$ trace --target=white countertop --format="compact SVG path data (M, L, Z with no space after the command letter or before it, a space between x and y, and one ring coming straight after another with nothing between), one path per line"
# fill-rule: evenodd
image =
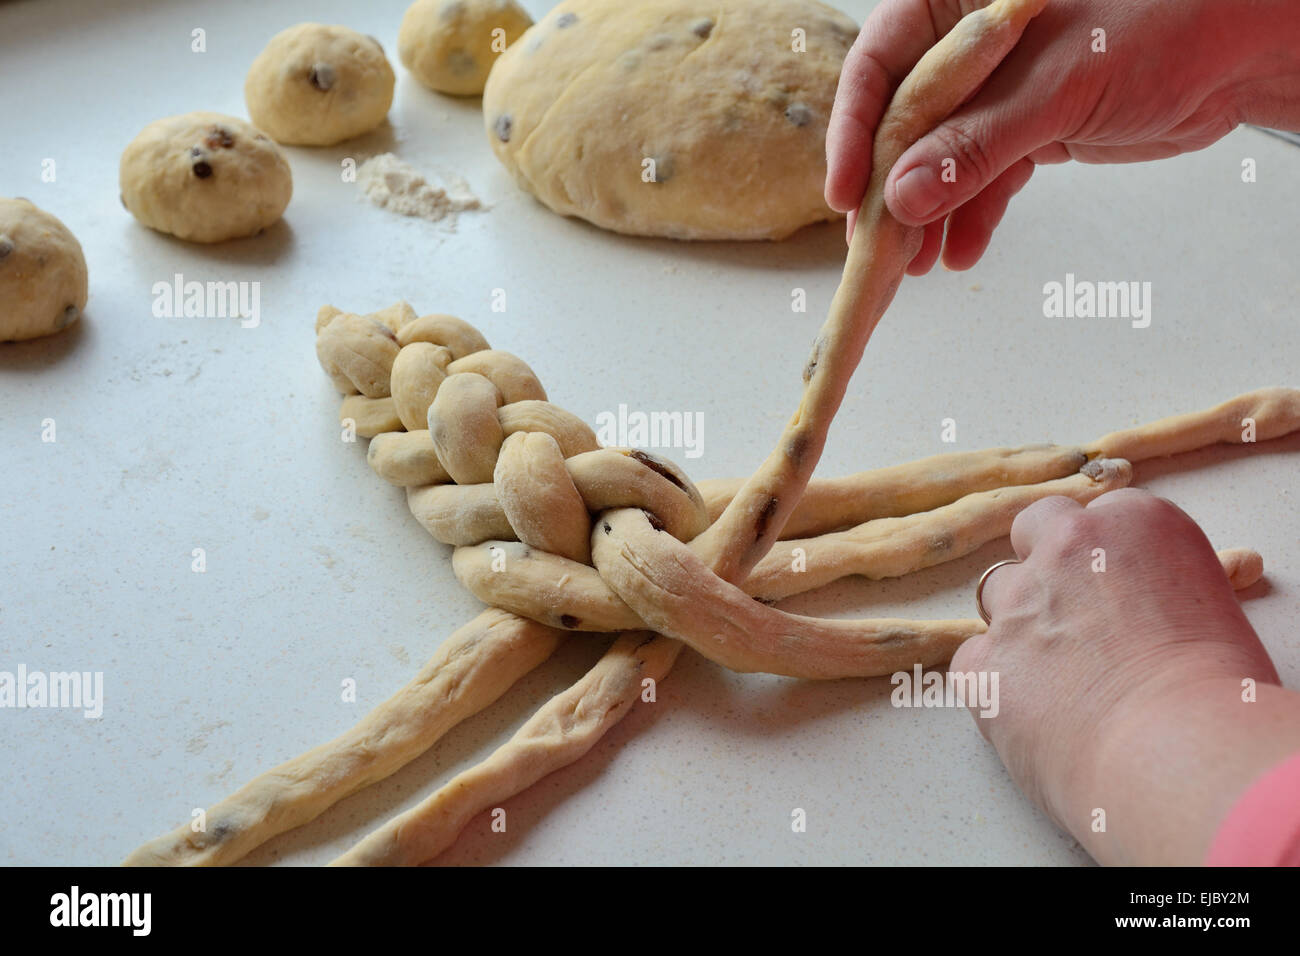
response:
M368 312L405 297L420 312L457 313L534 366L554 401L587 419L619 407L704 413L704 456L682 462L694 478L746 475L766 454L798 399L800 370L843 264L842 225L813 228L784 243L697 245L623 238L553 215L518 190L489 153L476 100L445 99L420 87L395 60L396 34L406 0L189 3L31 1L0 5L0 195L24 195L62 219L84 244L92 292L84 321L62 336L0 348L0 669L104 671L104 716L95 721L69 710L0 710L0 863L110 864L277 763L335 736L408 680L441 641L480 608L452 577L448 549L432 540L365 462L365 445L338 442L337 397L314 357L313 317L321 303ZM946 451L1043 440L1075 441L1269 385L1298 385L1300 149L1244 128L1200 154L1135 167L1044 167L1014 203L986 258L973 272L907 280L869 348L818 472L831 476ZM1086 863L1087 856L1024 801L963 711L891 709L887 679L817 683L729 672L687 651L660 690L657 707L640 707L580 761L508 802L509 833L494 835L480 815L441 863ZM343 23L381 39L399 75L390 128L335 148L288 149L296 190L283 222L258 238L208 248L146 230L118 205L117 164L122 147L151 119L201 108L243 115L243 72L274 31L306 19ZM1300 503L1295 478L1300 435L1256 447L1211 450L1137 468L1137 483L1176 500L1220 546L1251 545L1265 556L1268 581L1250 590L1246 608L1289 685L1300 682ZM321 864L494 748L542 702L592 665L608 641L579 634L548 663L400 772L255 852L248 863ZM840 616L970 617L977 573L1010 551L1005 539L953 563L890 582L846 581L785 603L789 609ZM415 165L457 170L493 208L461 217L457 232L365 205L339 176L340 161L391 149ZM1082 278L1151 281L1155 315L1145 330L1121 320L1043 319L1042 285L1070 272ZM179 272L188 279L261 282L261 323L153 317L151 287ZM791 314L792 288L807 289L808 313ZM957 444L940 442L940 420L958 421ZM1258 182L1241 183L1242 158L1257 159ZM340 680L357 680L357 703L340 702ZM808 811L807 833L791 833L792 808ZM491 312L489 295L505 287L509 311ZM207 53L190 52L192 29L206 30ZM206 549L207 573L191 571L192 549ZM45 418L56 420L57 442L41 442ZM55 159L56 182L41 181L44 159ZM860 20L872 3L843 3Z

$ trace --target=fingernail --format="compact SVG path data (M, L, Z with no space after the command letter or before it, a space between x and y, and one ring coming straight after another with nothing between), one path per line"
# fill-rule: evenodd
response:
M896 186L896 201L903 211L915 219L923 220L931 216L940 206L945 198L943 187L938 178L929 167L921 165L913 168L898 179Z

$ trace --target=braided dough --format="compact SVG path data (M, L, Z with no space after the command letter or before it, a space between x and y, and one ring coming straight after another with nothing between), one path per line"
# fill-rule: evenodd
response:
M549 656L562 631L576 624L558 612L552 628L497 610L489 610L452 636L413 681L338 739L261 776L210 810L208 834L194 834L187 825L137 850L127 862L140 864L231 863L274 835L309 821L330 805L412 760L457 722L493 700L523 674ZM630 630L641 621L590 566L516 542L496 542L506 553L510 574L493 574L493 580L512 584L536 606L589 593L603 593L606 611L584 610L584 629L629 629L580 683L552 700L488 761L457 776L409 816L397 817L339 859L338 863L417 862L447 847L472 816L578 758L635 702L644 678L662 679L682 648L678 641ZM1044 447L950 454L828 482L829 502L850 499L856 488L880 515L899 515L903 501L951 502L930 512L869 520L849 534L863 540L861 563L845 573L902 574L911 553L921 566L954 558L983 538L1004 532L1017 508L1047 494L1068 494L1084 500L1130 479L1127 462L1092 461L1069 477L1031 482L1085 459L1077 448ZM849 636L862 648L906 658L945 656L962 636L953 626L982 630L982 624L970 622L870 622L876 646L857 628ZM1227 416L1243 406L1288 409L1300 393L1266 389L1194 416L1183 416L1176 440L1186 445L1188 427L1203 438L1226 432ZM364 318L386 325L399 324L398 338L411 340L406 330L439 326L461 338L454 352L488 351L487 342L463 323L445 316L417 319L407 305L401 304ZM1249 586L1263 571L1256 553L1239 549L1219 553L1234 587ZM917 550L909 542L896 553L889 543L928 541L951 535L953 548ZM487 547L457 549L453 565L464 581L463 561L487 554ZM533 563L559 568L546 573L554 589L549 593L531 581ZM425 449L428 435L418 432L386 434L384 444L403 440ZM1300 425L1300 414L1270 419L1272 431L1289 431ZM1029 480L1026 486L984 489L998 475ZM492 485L442 486L447 495L493 491ZM593 434L563 453L570 459L595 449ZM567 415L545 402L523 401L519 406ZM344 312L322 309L323 328ZM838 521L848 512L831 507L826 520ZM612 461L635 462L629 453L615 451ZM508 610L510 605L496 593L489 600ZM530 428L510 432L531 442ZM743 638L744 627L732 628L733 641ZM638 519L643 511L611 513ZM809 531L820 530L813 514L809 516ZM811 587L817 578L793 576ZM841 535L826 535L835 550Z
M1096 460L1084 470L1066 478L969 494L952 504L928 512L870 520L850 530L790 541L767 554L741 586L747 596L769 602L817 588L850 574L875 579L896 577L970 554L984 544L1007 534L1016 515L1035 500L1059 494L1084 503L1106 492L1130 484L1132 467L1123 460ZM483 602L551 625L597 631L612 631L651 625L608 580L614 568L598 564L599 571L558 554L503 540L491 540L481 545L457 548L453 556L453 570L462 584ZM737 658L721 659L711 640L682 636L700 625L690 624L656 631L675 633L701 653L733 669L785 672L778 661L767 660L743 666ZM715 604L720 599L700 594L701 582L681 582L680 594L695 594L698 602ZM629 578L624 586L655 591L663 586L649 577L644 583ZM741 614L750 615L753 601L728 595ZM504 556L509 574L492 570L497 553ZM802 570L795 570L791 549L803 549ZM646 564L637 573L649 575L661 566ZM629 561L629 554L610 556L611 560ZM858 621L853 626L870 629L870 623Z

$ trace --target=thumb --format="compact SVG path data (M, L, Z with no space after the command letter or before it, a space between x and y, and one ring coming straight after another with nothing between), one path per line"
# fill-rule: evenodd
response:
M981 94L911 146L896 162L886 181L884 196L887 206L896 219L907 225L919 226L938 220L980 193L1010 166L1053 139L1052 131L1011 111L1004 103L983 105Z

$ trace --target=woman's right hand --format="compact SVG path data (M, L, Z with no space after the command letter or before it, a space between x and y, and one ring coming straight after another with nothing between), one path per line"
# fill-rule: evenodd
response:
M908 271L914 275L930 271L941 253L948 269L968 269L981 257L1012 196L1027 183L1036 164L1076 160L1089 163L1137 162L1163 158L1210 145L1244 121L1300 130L1300 3L1288 0L1050 0L980 91L966 104L904 153L888 176L884 197L892 215L906 224L927 226L924 244ZM872 12L844 63L828 133L826 199L832 208L849 214L849 236L871 173L871 152L875 129L895 88L923 54L969 10L988 4L963 0L885 0Z

